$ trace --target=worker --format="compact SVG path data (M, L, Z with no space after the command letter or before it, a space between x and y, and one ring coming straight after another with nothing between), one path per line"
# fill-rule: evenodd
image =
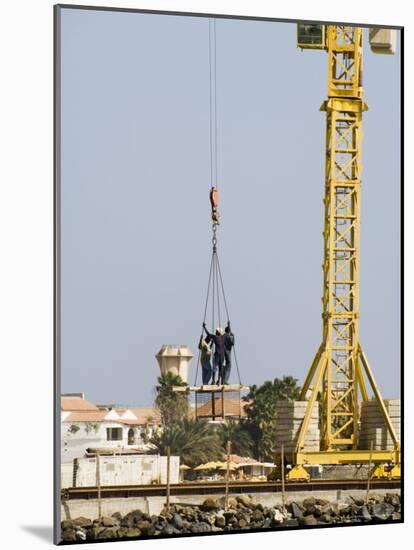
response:
M211 187L210 192L210 199L212 210L212 219L214 223L219 224L219 219L220 215L218 211L218 191L215 187Z
M231 367L231 357L232 349L234 345L234 335L231 330L230 322L229 320L225 329L224 340L224 350L225 360L224 369L223 384L227 385L230 377Z
M200 360L202 368L202 385L209 385L212 373L211 361L212 349L211 351L212 343L211 338L208 336L205 338L201 335L198 347L200 351Z
M223 330L218 327L216 331L215 335L211 334L206 327L205 321L203 324L203 328L208 336L214 344L213 368L212 379L212 384L215 384L215 379L217 368L218 370L217 385L223 384L224 370L224 357L225 359L224 350L224 337Z

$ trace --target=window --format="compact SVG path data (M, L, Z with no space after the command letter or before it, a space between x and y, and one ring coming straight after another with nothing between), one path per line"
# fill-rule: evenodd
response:
M118 427L116 428L106 428L107 437L107 441L121 441L122 439L122 428Z

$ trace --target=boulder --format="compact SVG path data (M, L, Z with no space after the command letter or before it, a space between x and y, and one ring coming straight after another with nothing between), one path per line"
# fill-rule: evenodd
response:
M174 534L174 528L172 524L167 523L163 528L161 532L162 532L163 535L167 535L168 536Z
M318 523L317 519L314 516L309 514L303 517L303 524L307 526L311 526L319 524Z
M138 529L142 532L143 535L148 535L149 533L150 528L152 528L152 524L150 521L146 520L142 520L137 522L136 527Z
M182 529L183 525L183 520L181 516L177 513L176 512L173 516L173 520L172 520L175 527L179 529Z
M68 542L71 541L75 541L77 540L76 533L75 529L67 529L63 531L62 536L62 541Z
M298 505L297 503L293 502L288 505L288 510L292 515L292 517L298 519L302 517L303 515L303 513L301 509Z
M394 510L393 506L385 502L381 502L383 503L377 503L372 505L372 511L371 509L372 515L373 517L378 520L384 521L390 518L394 511Z
M236 497L237 502L242 505L246 507L250 508L253 504L251 496L247 495L240 495Z
M208 523L204 522L198 522L193 525L192 526L190 529L192 533L200 533L211 532L211 527Z
M73 529L73 521L71 520L63 520L61 523L61 529L64 530Z
M117 534L119 538L121 538L126 537L127 531L128 533L128 528L126 527L121 527L117 530Z
M126 537L130 538L133 537L137 537L141 536L141 532L138 528L130 527L132 528L128 528L126 533Z
M202 509L209 511L212 510L216 510L220 509L220 506L217 500L211 497L209 497L204 501L202 505Z
M100 531L97 537L99 539L117 538L117 530L112 528L105 528L101 531Z
M362 518L366 521L371 521L372 519L371 514L370 514L366 505L363 505L361 508L361 514Z
M230 508L237 508L237 503L238 505L237 499L233 497L229 497L228 502L229 509Z
M220 528L224 528L226 524L226 520L224 516L222 515L217 515L215 519L215 523L216 527Z
M91 527L92 525L92 521L88 518L86 518L82 516L81 516L72 520L74 526L85 527Z
M122 515L118 512L114 512L116 513L111 514L111 517L117 520L119 524L122 520Z
M105 516L101 518L101 524L106 527L112 527L120 524L117 519L117 518Z
M139 510L134 510L125 515L121 522L121 526L129 527L133 527L142 519L143 515L143 513Z
M277 508L274 510L274 514L273 518L275 523L279 524L283 522L285 518L285 517L281 511L280 512Z
M389 504L390 504L395 507L395 508L400 506L400 496L397 494L387 493L385 496L384 501Z
M318 519L321 522L326 524L330 524L333 523L333 519L331 515L326 513L323 514L322 513Z

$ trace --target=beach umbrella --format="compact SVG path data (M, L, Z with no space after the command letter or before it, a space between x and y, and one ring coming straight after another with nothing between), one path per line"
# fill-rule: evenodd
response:
M221 462L220 464L219 462L217 468L220 470L227 470L227 463L225 462ZM230 462L229 465L229 469L231 470L235 470L238 468L238 464L237 464L234 462Z
M209 463L202 464L192 469L197 471L202 470L206 470L217 469L217 468L220 464L221 463L213 462L207 462Z

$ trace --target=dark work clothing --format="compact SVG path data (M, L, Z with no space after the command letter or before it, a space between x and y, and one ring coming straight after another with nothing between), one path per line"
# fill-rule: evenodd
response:
M222 382L223 376L223 364L224 360L216 353L214 354L213 363L213 382L215 379L216 371L218 366L218 382Z
M231 352L231 350L234 345L234 337L233 333L229 332L224 334L224 342L225 350Z
M215 347L215 351L214 355L216 356L216 355L220 358L222 363L224 361L225 353L224 355L225 347L224 343L225 339L225 335L214 335L208 332L208 331L205 327L205 330L208 336L213 342Z
M225 353L225 360L223 380L223 384L228 384L229 379L231 370L231 357L232 349L234 345L234 336L232 332L228 333L225 333L224 337Z
M214 344L214 352L212 369L213 379L214 384L216 374L217 366L218 368L218 381L223 383L225 352L225 344L224 346L225 338L225 334L220 335L214 334L214 335L208 332L207 328L204 327L206 332L208 336Z

